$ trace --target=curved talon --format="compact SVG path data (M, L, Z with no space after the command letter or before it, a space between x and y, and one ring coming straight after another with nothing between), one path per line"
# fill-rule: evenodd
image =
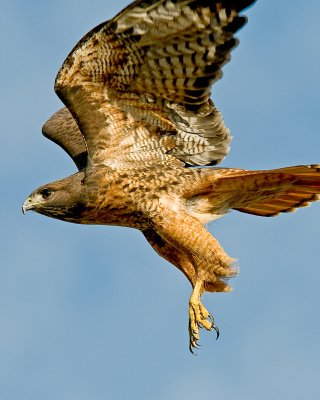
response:
M194 354L194 353L193 349L197 349L198 348L196 342L190 341L189 345L189 349L192 354Z
M189 351L194 355L196 355L193 350L198 348L198 345L197 340L199 340L198 333L197 331L191 328L191 324L189 324Z
M209 313L208 317L210 320L212 324L212 327L214 327L215 323L214 325L214 320L213 316Z
M196 340L191 340L190 343L189 347L191 347L193 349L198 349L200 345L198 344Z
M196 355L193 350L193 349L197 349L201 346L197 342L198 339L192 334L190 335L189 348L189 349L192 354Z
M217 341L220 335L220 332L218 327L213 323L212 327L215 331L217 336L216 335L216 339Z
M189 352L190 351L192 355L197 356L197 355L193 350L192 346L190 344L189 348Z

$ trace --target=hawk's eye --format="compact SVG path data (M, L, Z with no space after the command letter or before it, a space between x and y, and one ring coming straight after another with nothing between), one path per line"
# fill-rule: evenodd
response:
M43 188L45 189L42 189L40 193L43 199L48 199L54 192L53 190L48 188Z

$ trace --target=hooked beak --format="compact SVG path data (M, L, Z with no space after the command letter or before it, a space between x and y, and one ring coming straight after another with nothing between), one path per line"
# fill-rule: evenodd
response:
M27 211L34 209L34 207L33 202L31 197L28 197L22 206L22 211L24 215Z

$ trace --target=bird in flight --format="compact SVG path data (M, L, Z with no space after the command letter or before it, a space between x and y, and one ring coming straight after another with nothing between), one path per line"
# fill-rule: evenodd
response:
M156 252L183 272L193 287L189 303L189 346L192 353L197 346L200 327L220 333L212 316L201 303L202 292L229 292L228 280L236 274L234 259L228 256L215 238L206 230L205 225L232 210L267 217L294 210L320 198L320 165L308 165L256 171L213 167L228 155L231 136L210 96L212 86L222 75L221 68L230 58L230 51L239 43L233 35L247 22L242 13L254 0L136 0L112 19L97 26L82 38L67 57L59 71L55 83L55 91L65 106L51 117L43 127L43 134L64 149L75 162L78 172L66 178L44 185L32 192L23 205L23 212L31 210L50 217L74 223L124 226L139 229Z

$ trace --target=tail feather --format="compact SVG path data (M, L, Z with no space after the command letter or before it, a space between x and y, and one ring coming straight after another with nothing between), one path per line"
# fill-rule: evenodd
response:
M253 195L251 200L246 202L243 206L231 207L242 212L260 216L275 216L281 213L292 212L297 210L297 208L309 206L311 202L320 200L320 165L309 165L307 166L299 166L283 168L269 171L257 171L251 175L247 175L249 182L252 182L252 177L258 173L266 176L264 180L259 179L260 184L257 188L257 192L268 188L269 178L271 177L276 178L277 184L275 189L270 191L263 199L258 199ZM271 185L275 186L274 178Z

